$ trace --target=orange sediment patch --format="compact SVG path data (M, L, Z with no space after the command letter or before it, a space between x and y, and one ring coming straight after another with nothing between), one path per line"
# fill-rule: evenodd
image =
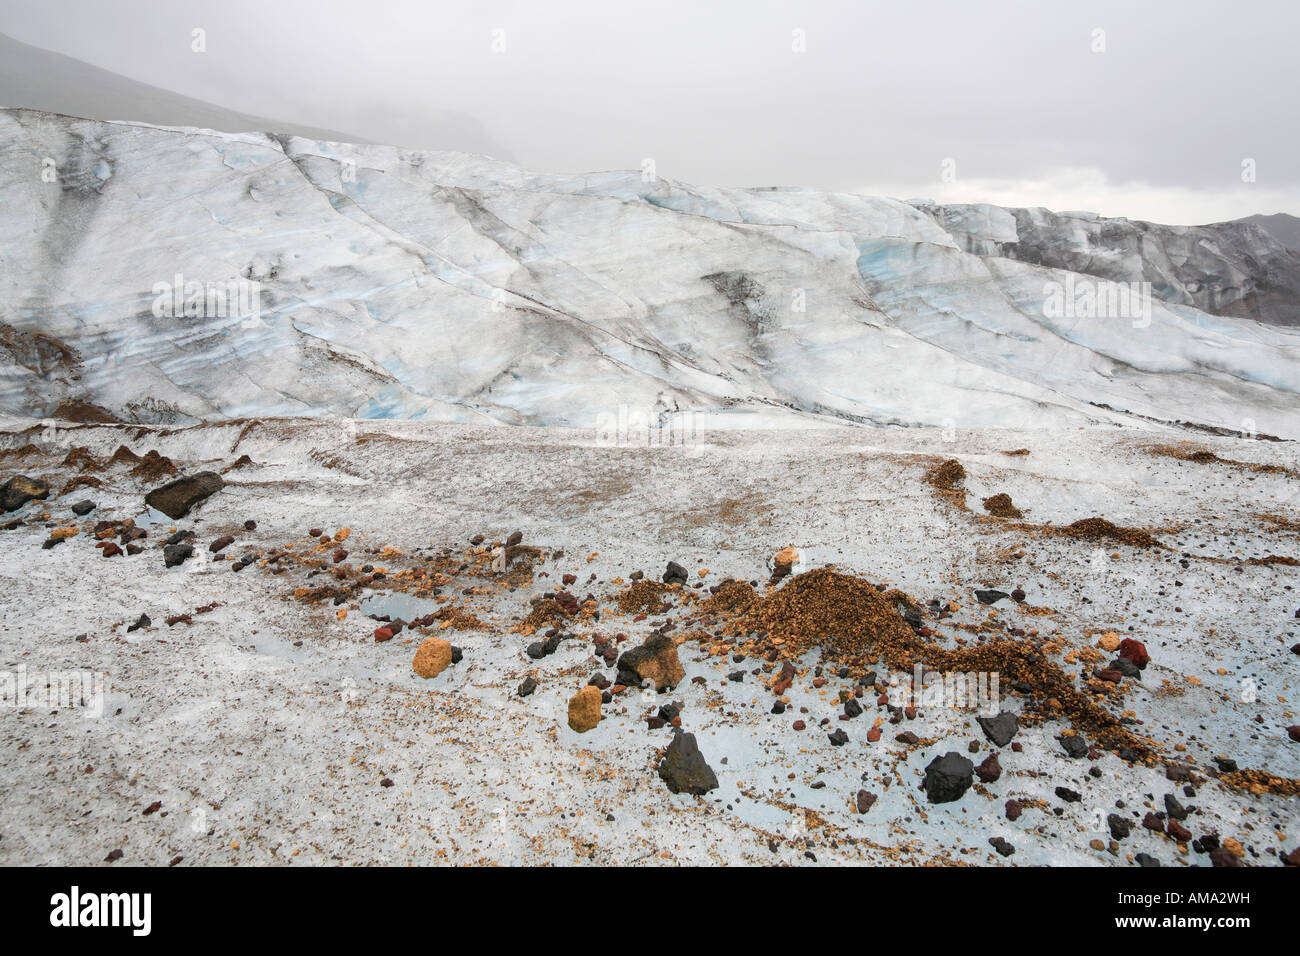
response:
M1004 492L982 499L982 504L986 512L997 517L1018 518L1023 517L1022 513L1014 504L1010 496Z
M973 647L949 650L918 635L902 616L899 607L920 608L912 598L899 590L881 590L866 580L823 568L792 577L783 588L747 604L728 625L733 633L758 632L760 639L743 645L746 654L766 655L769 660L798 657L809 650L821 649L823 657L862 670L866 662L880 660L897 671L910 672L917 665L933 671L998 673L1004 682L1026 685L1034 701L1033 710L1044 719L1063 717L1110 749L1129 748L1144 756L1152 753L1152 745L1127 729L1118 718L1078 689L1061 668L1045 657L1044 648L1028 640L999 640Z

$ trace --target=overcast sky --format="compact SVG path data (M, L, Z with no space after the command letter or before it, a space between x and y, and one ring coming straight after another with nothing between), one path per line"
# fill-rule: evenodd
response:
M714 185L791 185L898 196L1076 209L1177 223L1209 222L1259 212L1300 212L1300 4L1292 0L1121 0L1008 0L789 2L778 0L463 2L378 0L2 0L0 32L145 82L237 110L405 145L495 152L530 169L569 173L638 166L649 156L663 177ZM206 32L206 53L192 52L193 29ZM454 112L470 118L475 125L437 122ZM1255 183L1243 182L1244 160L1254 160Z

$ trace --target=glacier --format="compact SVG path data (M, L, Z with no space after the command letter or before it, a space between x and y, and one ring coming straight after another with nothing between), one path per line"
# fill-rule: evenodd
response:
M628 408L664 423L689 412L713 427L814 427L824 424L1018 428L1192 422L1229 430L1300 439L1300 256L1249 222L1171 227L1075 212L955 205L788 188L701 187L627 170L570 176L536 174L481 155L85 119L16 108L0 111L0 412L49 418L90 406L122 422L181 424L256 416L329 416L586 427ZM201 285L256 284L259 314L158 315L155 289L178 276ZM1046 303L1048 287L1096 288L1107 283L1136 283L1151 291L1142 316L1055 315Z

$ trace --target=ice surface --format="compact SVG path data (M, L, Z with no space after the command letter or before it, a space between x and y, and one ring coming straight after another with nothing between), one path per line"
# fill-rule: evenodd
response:
M966 427L1142 422L1125 413L1300 437L1300 332L1243 315L1284 323L1295 257L1253 226L1177 227L979 205L947 207L798 189L711 189L619 171L567 177L533 174L485 157L257 135L174 129L0 110L0 312L7 329L0 355L0 410L49 416L66 400L92 401L127 421L183 422L255 415L338 415L589 427L622 408L653 415L688 412L805 428L810 420ZM1157 300L1145 325L1124 317L1054 319L1045 314L1045 284L1067 281L1149 282ZM260 282L261 318L155 316L153 288L178 276L197 283ZM57 180L42 181L42 156L55 160Z

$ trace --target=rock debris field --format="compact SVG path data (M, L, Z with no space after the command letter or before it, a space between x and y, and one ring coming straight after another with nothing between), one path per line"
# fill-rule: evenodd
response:
M590 431L377 421L250 419L177 427L9 421L0 439L0 693L0 864L142 865L594 864L1276 866L1299 864L1300 722L1294 711L1300 652L1300 479L1294 443L1226 438L1170 428L941 431L861 428L704 432L680 447L609 446ZM73 674L96 675L81 694L53 694Z

